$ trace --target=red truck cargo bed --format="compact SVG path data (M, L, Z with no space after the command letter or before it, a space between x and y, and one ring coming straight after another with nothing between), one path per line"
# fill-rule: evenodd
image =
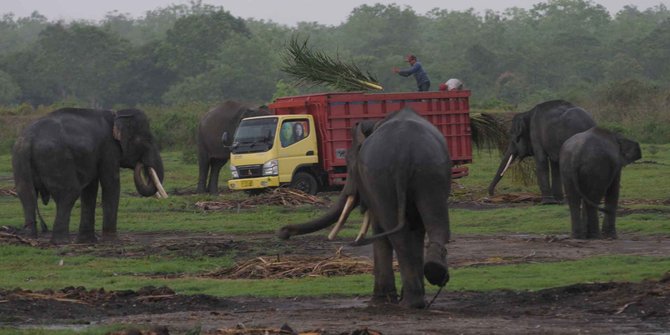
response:
M319 163L328 174L330 184L343 184L346 177L346 167L345 154L351 143L350 131L353 125L362 120L376 120L384 118L386 114L407 107L425 117L444 134L454 166L451 174L456 178L468 175L467 167L461 165L472 162L471 131L469 113L469 101L470 91L411 92L395 93L323 93L279 98L268 107L277 115L290 114L309 114L314 117L318 134Z

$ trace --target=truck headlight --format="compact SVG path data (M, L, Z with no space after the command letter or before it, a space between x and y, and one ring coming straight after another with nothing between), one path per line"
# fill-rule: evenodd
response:
M271 160L263 164L263 173L262 171L263 176L273 176L278 175L278 161L276 160Z
M232 177L232 178L237 179L239 179L239 174L236 168L236 166L230 165L230 169Z

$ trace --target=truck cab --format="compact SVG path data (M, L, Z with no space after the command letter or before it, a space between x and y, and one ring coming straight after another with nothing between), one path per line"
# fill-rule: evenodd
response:
M319 155L314 120L311 115L277 115L247 118L242 120L235 134L231 150L230 166L232 178L228 183L230 190L253 190L290 184L293 187L310 194L315 194L318 190L319 183L316 169Z

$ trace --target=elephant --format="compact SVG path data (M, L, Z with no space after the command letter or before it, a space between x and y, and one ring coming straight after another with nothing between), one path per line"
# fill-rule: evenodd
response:
M560 164L562 184L565 189L570 210L571 222L571 233L573 238L580 239L601 238L617 238L615 223L620 187L621 171L624 166L642 158L641 151L638 143L623 136L598 127L594 127L586 131L573 135L563 145L560 152ZM602 235L599 229L598 209L604 212L604 218L602 226ZM599 208L600 201L604 196L605 202L605 208Z
M359 245L373 243L374 263L374 285L372 303L398 303L392 261L394 250L398 259L402 284L400 305L409 308L422 308L426 306L423 276L432 284L442 287L449 281L446 244L450 238L449 216L447 202L451 185L451 161L444 135L428 121L410 109L403 109L389 114L383 119L374 124L369 121L360 122L351 130L352 144L346 155L348 177L337 201L325 214L306 223L281 227L278 233L279 238L287 239L294 235L306 234L328 227L337 221L328 238L332 240L340 230L352 210L358 205L364 213L363 224L354 244ZM376 235L364 238L370 225Z
M232 145L233 136L241 120L247 117L269 115L270 111L264 106L257 109L251 109L235 101L228 100L208 111L200 120L197 135L199 174L196 193L209 193L213 195L218 195L218 181L220 170L228 161L230 157L230 145ZM208 174L210 180L207 182Z
M147 116L141 110L129 109L117 111L75 108L62 108L49 113L28 125L17 138L12 150L12 164L16 190L24 211L24 227L30 236L37 237L36 216L38 196L45 205L52 196L56 204L56 213L51 240L53 244L68 243L70 214L77 199L81 198L81 216L77 242L92 243L97 241L94 228L96 201L100 185L102 192L102 207L103 215L102 240L117 240L117 216L120 194L120 167L134 169L134 180L137 191L143 196L151 196L158 193L161 197L167 197L162 185L164 170L160 153L151 133Z
M509 133L509 144L493 179L488 188L489 195L493 195L496 186L512 162L516 159L520 161L529 156L533 156L535 161L537 181L541 192L543 204L553 204L560 203L563 198L563 194L560 177L559 156L561 145L573 135L591 128L597 125L590 114L583 109L563 100L552 100L534 106L531 110L515 115L512 120L512 124ZM551 186L549 176L551 172Z

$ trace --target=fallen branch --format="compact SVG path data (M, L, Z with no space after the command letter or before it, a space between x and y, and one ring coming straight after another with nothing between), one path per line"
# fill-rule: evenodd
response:
M0 189L0 195L5 196L11 196L16 197L18 196L16 191L14 190L16 189Z
M205 274L202 276L209 277L235 279L271 279L292 278L341 276L354 274L371 273L373 268L372 262L367 258L362 257L357 258L338 255L328 258L307 258L287 260L280 261L280 260L273 261L260 257L255 258L238 264L232 267Z
M617 310L618 311L613 314L617 315L623 313L628 307L634 304L638 303L637 299L636 301L634 301L627 303Z
M310 195L295 189L283 188L278 188L246 199L240 200L208 201L201 201L196 203L195 206L204 210L221 210L244 209L248 209L263 205L277 205L291 207L307 204L314 205L325 205L326 201L316 196Z
M40 243L34 240L29 240L22 237L18 235L10 233L0 232L0 239L10 239L15 240L23 244L31 245L32 246L36 246Z
M20 292L22 293L14 294L14 295L19 297L22 298L27 298L37 300L52 300L62 302L76 303L79 304L90 305L90 304L84 301L76 299L65 298L61 298L56 296L34 293Z

